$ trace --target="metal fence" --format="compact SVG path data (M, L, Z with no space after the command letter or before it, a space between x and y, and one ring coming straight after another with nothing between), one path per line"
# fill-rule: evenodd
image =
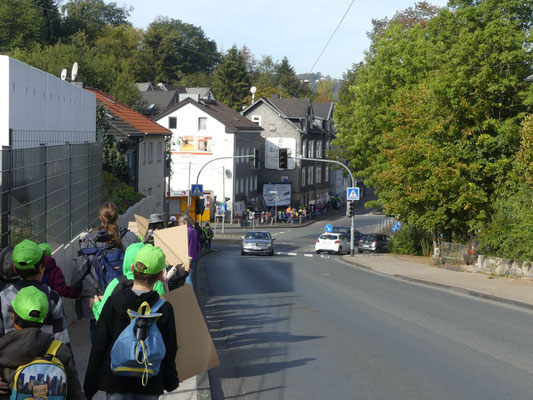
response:
M463 263L465 260L465 258L468 254L469 246L463 244L447 242L441 242L441 256L446 263Z
M17 130L9 129L9 144L12 149L28 148L46 146L54 146L68 144L85 144L97 142L100 142L99 133L94 131L63 131L41 130Z
M26 238L50 244L54 248L69 242L79 234L98 223L98 213L101 203L102 181L102 152L101 143L86 143L26 148L5 148L1 150L1 194L0 199L1 221L1 247L15 244Z

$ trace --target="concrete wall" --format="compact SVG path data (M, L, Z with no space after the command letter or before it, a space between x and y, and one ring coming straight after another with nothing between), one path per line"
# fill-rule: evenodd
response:
M18 143L17 147L32 147L41 143L45 143L49 145L62 144L66 141L75 142L94 142L96 127L96 100L94 94L52 75L4 55L0 55L0 145L5 146L9 145L9 128L18 131L53 131L44 135L40 135L38 139L34 136L32 140L40 143L32 143L29 138L26 142ZM70 139L52 132L87 132L85 136L76 135Z
M483 255L479 255L476 263L474 267L477 271L494 275L529 278L533 278L533 263L528 261L522 262L514 261L509 259L505 259L492 257L487 257Z

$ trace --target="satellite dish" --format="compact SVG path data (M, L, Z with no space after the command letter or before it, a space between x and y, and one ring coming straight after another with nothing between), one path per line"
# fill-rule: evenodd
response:
M78 74L78 63L76 62L74 62L72 67L71 76L71 80L74 82Z
M253 86L250 88L250 92L253 94L255 94L257 90L258 89L254 86Z
M67 69L62 69L60 77L61 77L61 80L66 80L67 74Z
M227 179L231 179L232 178L232 174L231 170L227 169L225 171L225 175Z

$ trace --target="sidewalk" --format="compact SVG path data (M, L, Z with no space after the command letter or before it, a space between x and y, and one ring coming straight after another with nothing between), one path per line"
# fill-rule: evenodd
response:
M463 272L435 267L414 261L409 261L391 255L372 254L368 255L364 254L352 257L348 255L342 257L342 260L350 264L369 269L384 274L407 280L458 291L464 294L533 309L533 281L529 280L495 276L472 272Z

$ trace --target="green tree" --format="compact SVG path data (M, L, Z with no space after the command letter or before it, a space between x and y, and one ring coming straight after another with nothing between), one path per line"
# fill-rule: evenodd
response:
M323 79L319 81L312 100L319 102L330 102L334 101L334 97L333 90L334 84L333 80Z
M26 49L30 49L41 45L44 41L46 21L43 16L42 9L38 7L34 0L4 0L0 2L0 21L3 21L0 25L0 47L3 52L13 51L15 48Z
M251 77L247 70L246 61L244 55L234 45L224 56L221 63L217 67L214 72L212 86L214 92L218 99L238 111L245 103L251 86Z
M207 38L201 28L178 20L160 17L151 23L144 33L143 42L142 61L145 66L140 78L144 81L156 82L177 82L185 75L201 72L212 72L219 59L219 56L215 42Z
M451 2L452 8L438 11L411 11L397 14L392 20L381 24L373 31L371 46L364 61L350 71L348 84L342 86L339 105L336 110L338 156L349 160L357 175L365 178L368 184L375 186L380 202L389 213L434 233L434 239L442 232L448 237L465 238L489 219L494 199L510 174L519 144L520 122L527 107L521 102L526 90L520 83L525 77L531 62L529 30L532 24L522 6L513 1L480 0L473 2Z
M125 183L128 179L129 170L126 157L119 150L115 138L110 132L110 125L107 120L105 107L99 104L98 103L96 111L96 126L97 130L102 136L102 148L103 170L113 175Z

